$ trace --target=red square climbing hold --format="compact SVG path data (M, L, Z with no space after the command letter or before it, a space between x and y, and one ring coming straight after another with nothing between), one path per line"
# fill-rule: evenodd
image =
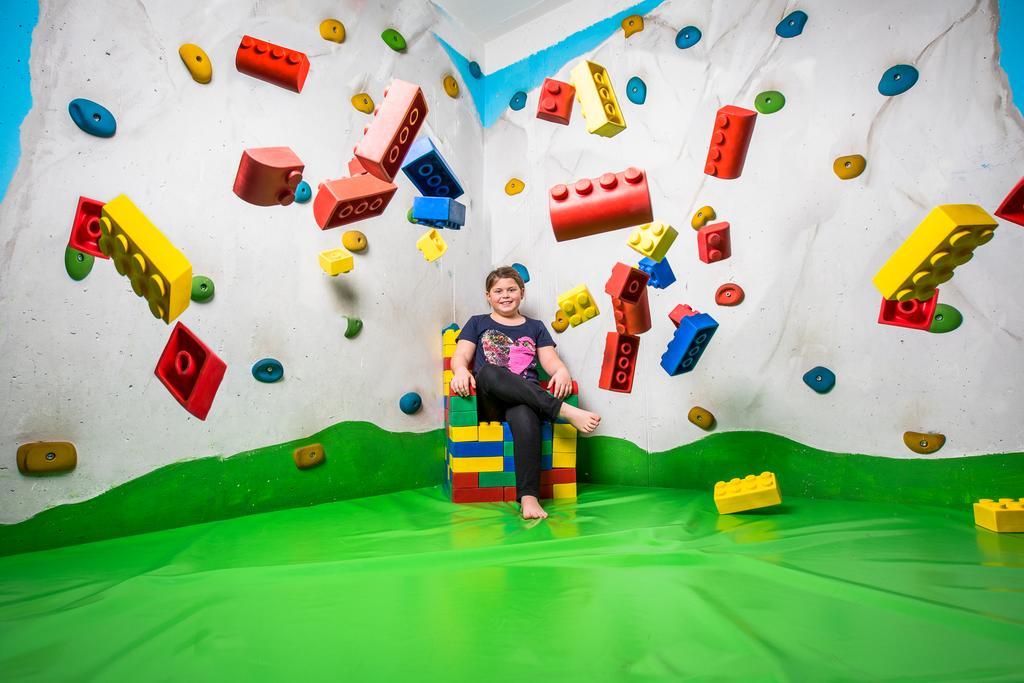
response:
M543 120L564 125L569 124L575 96L575 86L554 79L546 78L541 86L536 117Z
M222 379L226 370L226 364L217 356L182 323L178 322L173 329L156 367L155 374L177 401L190 413L201 420L205 420Z
M929 300L923 302L915 300L898 301L883 299L877 323L903 327L913 329L926 330L930 328L938 299L938 289Z
M1005 198L995 213L996 216L1004 220L1012 222L1018 225L1024 226L1024 176Z
M81 196L79 199L69 238L69 246L82 252L104 259L110 258L101 252L98 246L98 241L101 235L100 220L103 203Z
M729 258L731 253L730 225L727 221L703 226L697 233L697 241L700 260L706 263L712 263Z
M636 304L646 291L650 275L644 271L619 262L613 266L611 275L605 286L605 292L615 299L620 299L624 302L630 304Z
M380 215L384 212L397 189L396 185L367 174L362 174L351 177L328 181L320 185L313 203L314 218L321 229L333 228Z
M609 332L606 337L606 342L599 384L600 388L617 392L630 393L633 381L640 340L639 336Z

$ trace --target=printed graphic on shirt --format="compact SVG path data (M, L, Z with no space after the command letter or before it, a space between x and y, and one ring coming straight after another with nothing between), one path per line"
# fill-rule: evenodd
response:
M498 330L490 329L484 332L480 338L485 360L489 363L501 367L506 367L515 374L521 375L533 365L536 354L535 343L531 338L525 336L514 341L507 335Z

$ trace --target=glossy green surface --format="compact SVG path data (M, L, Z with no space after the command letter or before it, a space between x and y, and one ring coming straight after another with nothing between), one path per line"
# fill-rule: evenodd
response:
M957 329L963 323L963 315L959 310L949 304L938 303L933 314L933 319L929 331L933 333L946 333Z
M397 30L389 28L382 32L381 37L387 45L396 51L401 51L405 50L407 46L405 38Z
M205 303L209 301L214 297L215 289L213 281L209 277L203 276L194 276L192 280L191 291L191 301L199 303Z
M772 114L777 112L783 108L786 100L783 94L777 91L765 91L757 95L754 102L756 110L762 114Z
M80 281L89 275L94 265L95 259L93 255L85 253L68 246L65 251L64 260L67 273L73 280Z
M345 337L350 339L356 337L362 329L363 323L360 318L350 317L346 317L346 328L344 334Z

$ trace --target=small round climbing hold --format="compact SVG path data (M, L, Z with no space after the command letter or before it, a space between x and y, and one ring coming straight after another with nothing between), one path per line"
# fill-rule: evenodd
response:
M527 97L526 93L522 91L517 91L511 98L509 103L510 109L517 111L523 109L526 104Z
M93 255L82 252L69 246L65 249L65 267L68 274L73 280L80 281L89 275L94 265L95 259Z
M468 64L468 69L472 77L479 80L482 76L482 70L479 64L475 61L470 61Z
M527 268L523 264L519 263L513 263L511 267L517 271L520 275L524 283L528 283L530 280L529 272Z
M351 339L357 336L362 329L363 323L360 318L350 317L346 317L346 329L344 335L346 338Z
M447 95L452 98L458 98L460 91L458 83L452 75L446 74L442 80L443 87Z
M387 45L397 52L401 52L405 50L407 46L406 40L401 33L394 29L389 28L382 32L381 37Z
M116 133L116 121L111 112L104 107L90 100L82 98L78 98L71 101L68 107L71 118L78 127L85 132L98 137L110 138Z
M565 331L568 327L570 323L569 319L565 312L560 309L556 313L555 319L551 324L552 329L556 332L560 333Z
M339 43L343 43L346 36L344 25L339 21L335 19L326 19L319 24L319 31L322 38L329 41Z
M408 415L411 415L419 411L422 405L422 400L419 394L415 392L408 392L400 398L399 406L402 412Z
M635 14L627 17L622 20L621 25L626 38L627 38L634 34L644 30L644 21L642 15Z
M951 305L947 304L939 303L934 310L932 322L928 330L933 333L944 333L952 331L958 328L963 323L963 316L961 312Z
M265 383L273 383L277 382L283 378L283 365L275 359L271 358L265 358L256 362L252 367L252 374L256 380Z
M861 155L849 155L836 158L833 165L833 170L836 176L842 180L846 180L855 178L862 174L866 167L866 159Z
M677 48L682 49L687 49L695 45L700 41L702 34L700 30L694 26L686 26L679 31L676 36L675 41Z
M634 76L627 81L626 91L627 97L632 103L640 105L645 103L647 92L646 84L641 78Z
M785 97L780 91L766 91L760 93L756 96L754 101L755 107L760 114L772 114L782 109L785 104Z
M361 252L367 248L368 242L365 234L359 231L351 230L345 232L342 236L342 243L345 248L352 252Z
M366 93L359 93L351 98L351 102L354 108L362 113L371 114L373 113L375 106L372 97Z
M715 300L718 305L725 306L736 306L743 302L745 295L744 290L738 285L734 283L726 283L719 287L715 295Z
M938 451L944 445L946 438L943 434L937 433L921 433L910 431L906 431L903 436L904 443L912 451L919 454L930 454Z
M803 375L803 379L804 383L817 393L822 394L829 392L834 387L836 380L835 374L830 370L821 366L816 366Z
M696 230L698 230L706 225L710 220L714 220L716 217L716 213L712 206L703 206L694 215L691 220L691 227Z
M776 27L775 31L778 36L784 38L791 38L799 36L803 31L809 16L801 10L795 10L781 20Z
M512 178L505 184L505 193L510 196L516 195L523 191L525 185L524 181L517 178Z
M294 195L294 201L301 204L307 203L312 198L311 186L304 180L297 185Z
M418 224L418 220L413 217L413 209L414 208L410 207L407 212L407 222L414 224Z
M693 424L707 431L711 430L715 425L715 417L710 411L698 406L693 406L688 413L687 419Z
M179 46L179 55L194 81L201 84L207 84L211 82L212 78L212 63L203 49L197 45L186 43Z
M905 92L915 85L919 77L919 73L917 69L911 65L900 64L891 67L885 71L880 80L878 86L879 93L885 96L893 96L901 94Z
M191 301L198 303L208 303L214 296L215 287L212 279L206 276L195 276L192 278L191 293Z

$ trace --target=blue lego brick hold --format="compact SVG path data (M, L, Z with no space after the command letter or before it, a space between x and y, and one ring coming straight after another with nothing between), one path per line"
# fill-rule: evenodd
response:
M669 375L674 376L693 370L718 327L718 323L709 315L705 313L693 314L682 319L661 359L661 365Z
M402 169L419 192L426 197L443 197L455 200L464 193L463 188L449 166L428 137L420 137L410 146Z
M459 229L465 222L466 206L452 199L436 197L415 197L412 209L412 216L415 220L417 225L427 225L437 228Z
M549 470L553 469L553 455L551 454L541 455L541 470Z
M503 471L508 472L515 472L514 460L514 456L505 456L503 460Z
M503 432L503 442L512 442L513 438L510 426L507 422L502 422Z
M464 442L453 442L448 440L448 452L454 457L470 457L503 456L504 454L503 442L480 442L476 441Z
M663 258L660 262L653 261L652 259L645 257L638 263L638 268L650 276L648 283L649 286L654 288L663 289L674 283L676 279L667 258Z
M542 441L549 440L553 440L553 427L552 423L548 421L541 422L541 437Z

